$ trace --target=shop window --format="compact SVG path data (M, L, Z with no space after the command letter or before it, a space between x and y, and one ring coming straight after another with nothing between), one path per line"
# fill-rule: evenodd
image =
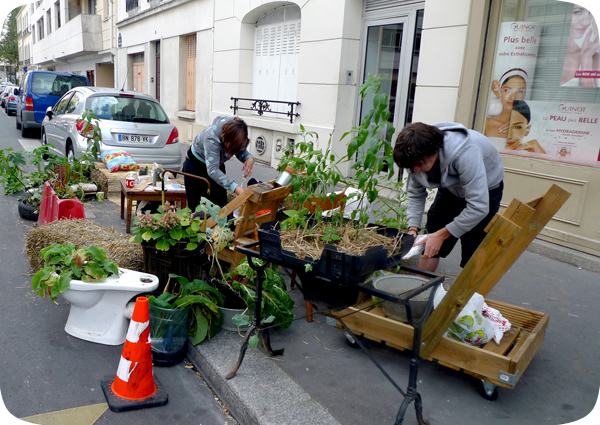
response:
M489 88L489 98L486 111L485 133L501 153L569 163L600 168L600 44L598 28L591 13L580 6L556 0L503 0Z

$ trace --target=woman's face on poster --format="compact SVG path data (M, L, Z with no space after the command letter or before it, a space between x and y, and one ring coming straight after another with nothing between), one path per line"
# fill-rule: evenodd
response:
M513 105L514 100L523 100L525 96L526 88L526 84L522 77L515 76L510 78L504 83L500 89L500 99L504 109L511 110Z
M507 142L510 146L514 143L519 143L529 134L530 126L526 118L520 113L514 110L513 110L511 114L511 121L508 133Z
M586 9L580 6L575 5L574 8L572 18L570 39L578 39L583 37L586 31L590 26L592 24L593 18L592 14Z

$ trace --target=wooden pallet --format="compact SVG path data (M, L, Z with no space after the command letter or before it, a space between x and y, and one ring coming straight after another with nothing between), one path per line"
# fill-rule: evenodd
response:
M505 334L499 345L491 341L481 347L468 345L448 338L442 338L427 358L449 368L460 371L505 388L512 389L529 364L544 338L550 315L492 300L485 300L489 306L498 310L511 322L513 328ZM357 335L378 342L382 342L391 347L401 350L412 349L413 329L409 324L397 321L385 316L380 306L374 307L370 306L373 301L369 300L362 304L358 304L343 311L332 313L333 317L339 317L351 314L343 319L345 324ZM343 329L338 322L337 327Z
M481 347L471 346L443 336L475 292L486 296L553 216L567 200L570 194L554 184L545 195L528 202L513 200L503 214L497 214L487 228L488 234L423 327L420 354L425 359L434 360L443 365L470 374L490 383L507 388L513 388L542 344L549 319L547 314L492 300L485 300L488 305L500 311L513 325L512 330L505 334L499 345L492 341ZM352 331L371 339L399 349L412 349L413 326L385 317L381 307L370 308L370 300L336 313L330 313L334 317L341 317L350 313L355 313L342 319Z

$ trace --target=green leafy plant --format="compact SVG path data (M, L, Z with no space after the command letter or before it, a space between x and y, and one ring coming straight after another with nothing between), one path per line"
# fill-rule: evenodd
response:
M61 244L55 243L41 250L41 255L44 260L44 267L33 276L32 286L38 296L45 298L47 294L54 302L58 294L68 289L71 280L75 279L91 283L103 281L111 275L118 275L118 268L115 262L107 258L105 251L93 245L77 249L73 243Z
M150 303L158 307L168 309L178 309L191 308L189 335L193 336L193 343L195 346L207 338L209 339L215 335L221 329L222 317L218 307L223 305L223 298L217 289L200 279L196 279L190 282L187 278L173 274L169 274L170 279L176 279L179 284L179 290L173 293L165 292L158 297L152 296L148 297Z
M94 160L99 160L101 152L100 143L102 140L102 133L98 123L98 118L91 109L86 109L82 115L81 119L77 121L77 124L83 125L83 129L82 133L87 140L87 149L85 153L89 155Z
M284 280L272 266L265 269L265 275L262 282L262 303L261 307L262 315L268 318L263 320L263 323L275 323L278 328L289 328L293 319L293 314L292 309L295 303L288 294L286 290L286 285ZM250 310L254 310L255 306L256 284L255 286L256 271L252 269L248 263L247 259L243 259L240 263L231 273L227 278L231 279L233 289L239 293L241 297L245 300ZM236 320L243 324L251 319L248 316L247 319L239 318ZM260 263L260 260L253 260ZM273 319L269 318L273 315Z
M361 125L342 135L341 140L350 135L354 135L347 146L346 161L354 162L351 168L355 170L354 183L360 194L358 198L358 208L351 212L351 218L358 221L364 226L368 225L369 215L367 211L368 205L378 200L380 179L390 181L394 176L393 148L390 142L395 131L390 121L391 112L389 111L387 94L380 92L382 76L374 77L369 74L366 81L361 87L360 93L363 100L368 94L373 96L373 108L363 118Z
M297 171L291 178L290 183L294 189L288 200L288 208L283 212L289 217L281 223L281 228L295 230L299 228L305 228L308 224L308 215L321 219L322 208L318 206L327 200L333 201L337 194L329 192L339 183L347 183L344 178L338 166L339 162L332 149L332 138L330 137L324 149L315 149L320 144L317 132L306 131L303 125L300 125L302 140L296 143L293 151L286 151L279 168L283 170L288 166Z
M186 208L178 210L171 204L167 201L162 205L158 207L158 213L147 213L135 218L135 226L132 230L133 233L138 233L129 240L139 243L146 242L154 242L158 250L168 251L173 246L179 243L185 244L186 249L190 251L197 249L200 243L206 239L206 234L200 231L202 223L202 219L195 217L190 209Z

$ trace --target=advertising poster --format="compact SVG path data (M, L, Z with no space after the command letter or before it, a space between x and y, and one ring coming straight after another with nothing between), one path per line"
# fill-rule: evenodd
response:
M530 99L530 86L533 81L536 64L542 25L534 22L519 21L501 22L498 39L498 44L492 79L491 91L484 134L500 149L505 146L513 101L526 99Z
M574 5L572 16L569 36L561 80L561 86L570 87L588 87L595 88L600 86L600 43L598 27L590 11L578 5Z
M499 149L500 153L517 155L600 168L600 105L586 103L533 101L515 100L513 107L508 135L504 148Z

